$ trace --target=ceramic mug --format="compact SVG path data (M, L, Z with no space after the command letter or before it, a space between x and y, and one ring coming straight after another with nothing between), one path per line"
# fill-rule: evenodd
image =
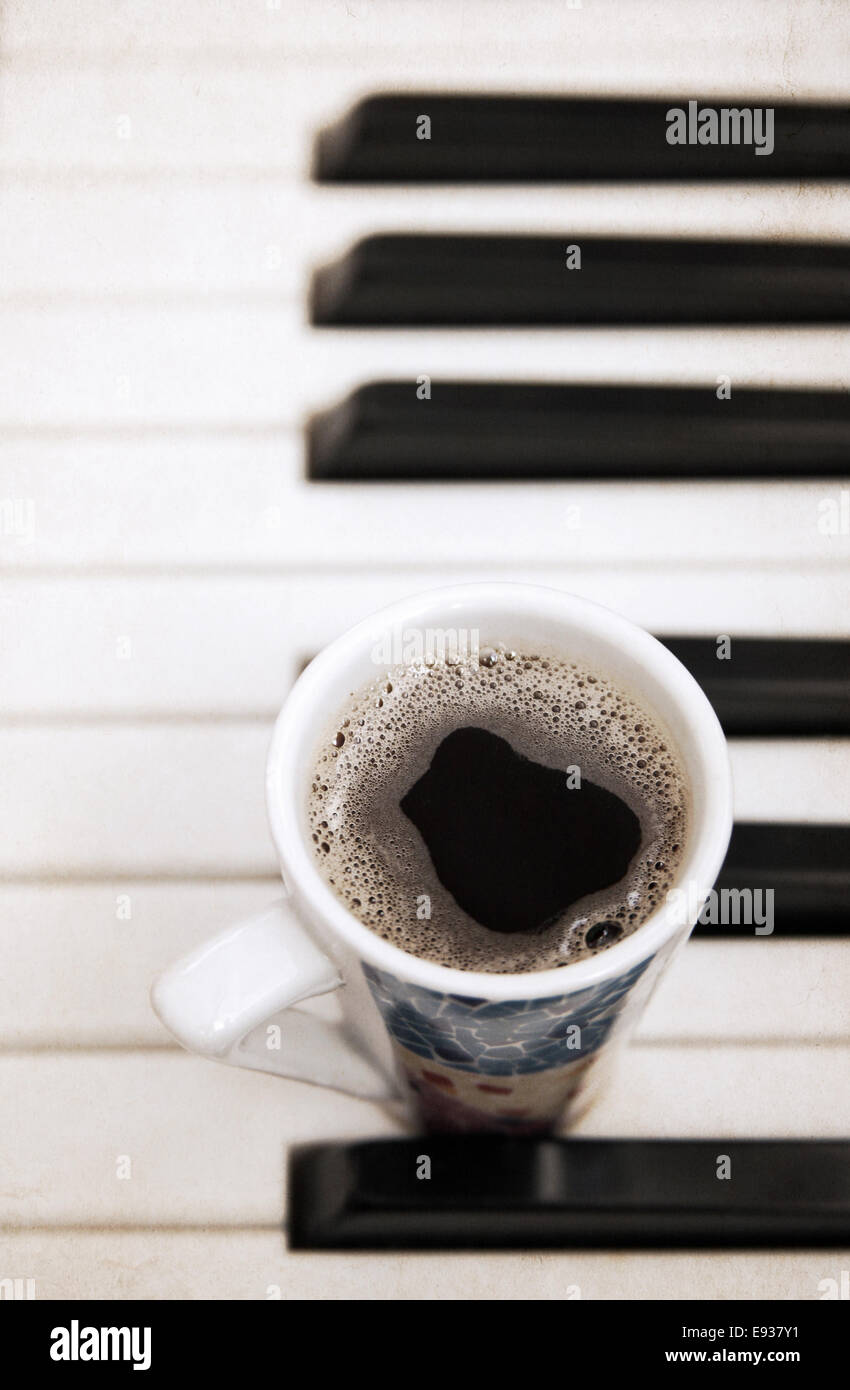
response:
M165 971L154 984L152 1002L161 1020L184 1046L207 1057L384 1101L406 1100L409 1115L427 1129L533 1134L576 1119L595 1096L672 955L686 941L724 860L732 825L731 779L725 738L707 698L682 664L650 634L601 606L555 589L495 582L440 589L406 599L357 625L326 648L299 677L276 722L267 767L267 807L287 896L264 912L225 931ZM505 974L460 970L420 959L377 936L351 914L317 870L306 820L306 792L320 735L350 693L376 678L376 659L406 634L475 632L482 644L531 648L537 643L581 661L618 683L661 717L678 744L687 774L690 810L683 858L673 891L638 930L594 956L547 971ZM309 997L338 990L339 1020L333 1023L295 1006Z

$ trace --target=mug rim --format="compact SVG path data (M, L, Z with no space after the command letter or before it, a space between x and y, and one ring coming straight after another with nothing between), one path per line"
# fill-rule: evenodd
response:
M587 632L600 635L653 674L692 731L703 783L704 807L700 825L689 826L689 847L674 884L694 886L694 901L701 903L715 883L727 850L732 824L732 784L727 743L713 708L693 676L663 643L632 621L594 601L551 587L525 583L493 581L443 586L415 593L372 613L325 646L296 680L275 722L266 770L267 812L284 879L296 907L305 902L311 914L353 950L361 961L436 993L501 999L560 997L603 983L654 957L664 945L695 922L668 897L634 932L596 955L545 970L501 973L463 970L423 959L379 937L352 914L321 876L304 841L297 781L298 758L305 739L317 739L321 723L331 713L322 694L340 668L374 644L376 626L420 622L435 609L445 625L447 609L481 603L491 610L504 609L507 620L527 612L544 621L548 614Z

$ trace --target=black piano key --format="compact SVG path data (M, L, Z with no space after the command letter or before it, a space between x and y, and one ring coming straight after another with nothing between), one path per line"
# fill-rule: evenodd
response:
M762 908L769 902L763 895L768 889L773 891L773 936L850 936L850 824L749 823L736 821L725 862L717 881L716 890L760 891ZM701 936L719 935L754 938L756 922L744 920L747 914L746 900L730 898L722 915L719 902L714 915L727 917L726 921L699 923L695 931ZM734 922L733 913L742 919Z
M312 323L325 326L499 326L752 324L845 322L850 320L850 244L678 239L597 238L566 234L560 237L461 235L377 235L359 241L338 261L315 271L311 288ZM579 247L582 267L567 269L567 260L576 258L569 246Z
M691 672L709 698L726 733L739 737L758 736L823 737L850 734L850 641L823 639L736 637L729 638L728 659L718 659L718 653L728 649L714 637L667 636L660 639Z
M843 1246L850 1238L850 1143L843 1140L742 1140L722 1137L697 1140L536 1139L496 1136L431 1134L408 1139L317 1144L293 1149L288 1166L288 1230L291 1249L559 1248L622 1247ZM717 1180L719 1154L729 1157L731 1180Z
M755 136L750 143L733 143L738 124L732 117L727 144L668 144L668 112L679 108L689 119L698 118L698 108L689 108L689 99L638 100L422 93L372 96L358 103L338 122L319 133L314 156L314 177L323 182L516 182L589 180L842 179L850 178L850 109L845 105L771 105L763 99L708 99L698 105L717 111L773 110L772 153L756 154L756 147L769 148L769 127L756 123L749 133L743 123L739 134ZM417 138L424 133L423 114L431 119L430 139Z
M430 399L418 399L416 382L389 381L367 384L309 422L307 433L307 472L314 481L451 481L591 479L818 477L850 474L850 391L823 391L733 389L728 399L718 399L715 384L699 388L458 381L432 381Z

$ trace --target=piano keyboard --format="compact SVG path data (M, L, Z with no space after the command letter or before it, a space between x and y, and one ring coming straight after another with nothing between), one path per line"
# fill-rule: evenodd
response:
M0 310L8 351L0 375L0 748L0 915L6 978L0 1020L0 1123L16 1140L2 1157L3 1276L37 1275L38 1296L360 1296L363 1275L350 1257L289 1256L280 1244L281 1151L298 1142L398 1134L398 1120L370 1104L269 1077L214 1067L174 1049L146 1003L152 975L215 930L262 907L279 891L261 796L270 723L304 659L365 613L416 589L476 576L550 583L604 603L665 638L706 685L730 736L737 806L730 887L776 887L776 932L762 939L742 927L701 927L651 1004L619 1081L580 1127L587 1137L844 1137L848 1126L850 948L848 944L850 504L848 457L847 20L806 1L715 5L708 37L701 5L526 4L521 27L482 0L424 8L410 0L158 6L83 0L73 7L7 4L0 29L0 215L4 229ZM804 1251L722 1256L560 1254L535 1263L533 1256L369 1257L372 1296L487 1296L519 1285L527 1297L587 1296L811 1297L848 1255ZM606 136L606 167L528 151L521 124L567 120L563 99L640 103L651 121L665 92L673 105L776 104L776 158L675 146L662 173ZM387 111L403 119L433 93L429 150L392 134ZM478 163L466 105L473 97L492 131ZM120 1155L131 1156L133 1182L114 1178ZM581 269L566 270L567 245L581 247ZM362 101L378 120L351 120Z

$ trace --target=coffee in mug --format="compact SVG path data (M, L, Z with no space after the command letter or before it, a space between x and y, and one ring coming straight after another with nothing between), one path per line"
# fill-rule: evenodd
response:
M663 901L674 881L687 839L687 777L670 730L638 696L579 662L541 646L523 652L498 643L386 667L346 700L327 723L314 759L309 800L309 822L317 867L344 905L371 931L413 955L455 969L505 973L557 969L605 950L639 928Z

